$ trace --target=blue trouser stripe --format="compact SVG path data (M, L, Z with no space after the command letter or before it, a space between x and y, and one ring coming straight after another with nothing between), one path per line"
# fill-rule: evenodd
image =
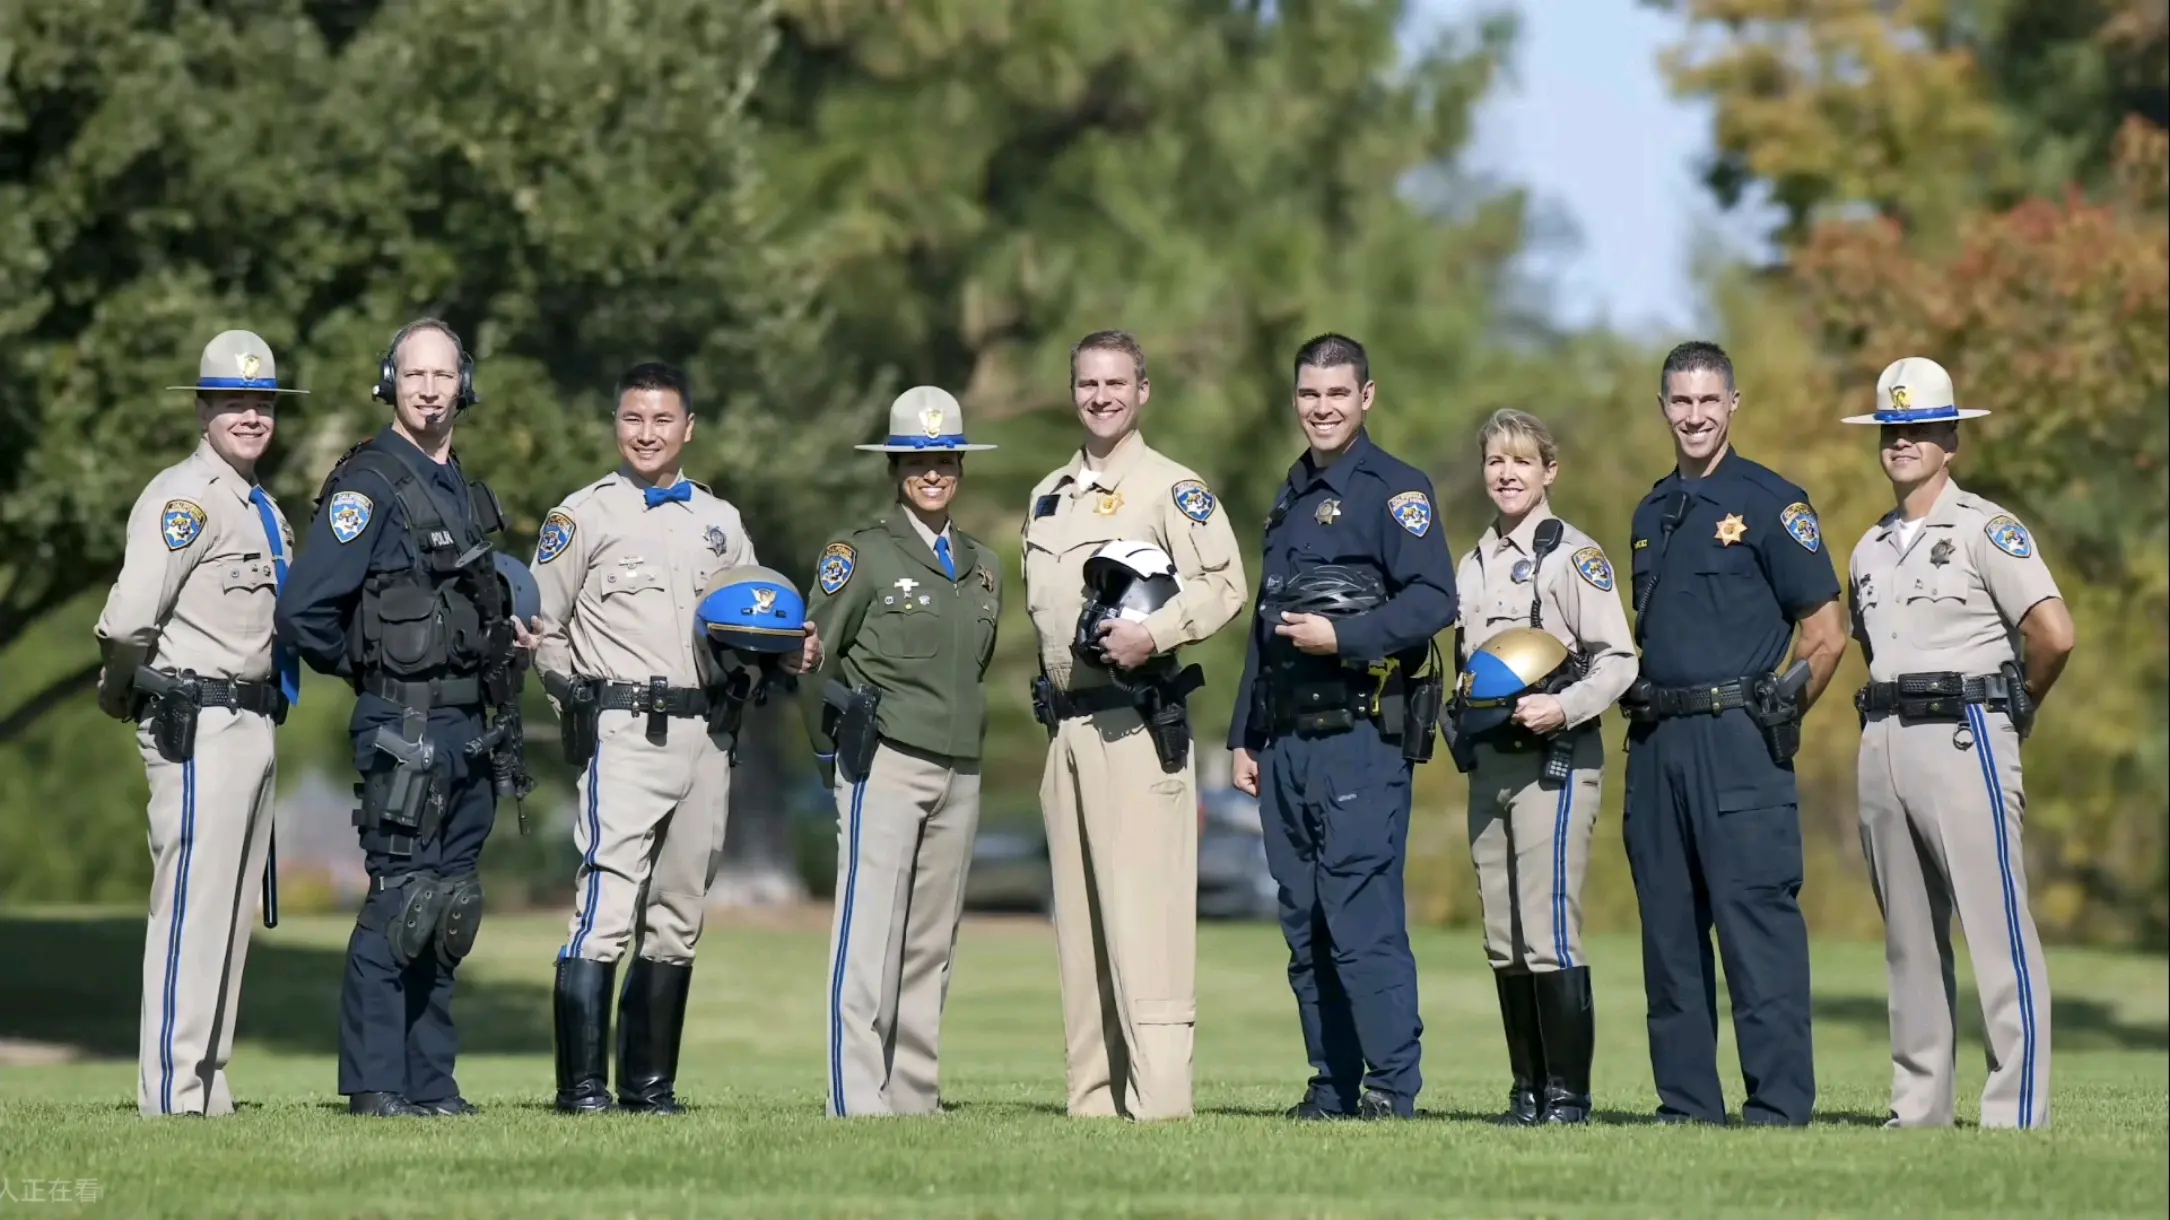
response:
M847 841L846 865L829 1004L830 1026L830 1071L832 1108L837 1116L846 1116L846 1110L842 1077L842 1022L841 1005L856 885L865 780L853 785L849 816L850 824Z
M174 1037L177 1014L178 969L184 940L183 930L186 913L187 883L192 852L195 808L195 767L191 760L183 763L183 799L182 822L178 847L177 879L169 928L169 939L162 1002L161 1045L161 1113L172 1113L172 1096L174 1081Z
M599 774L600 746L598 742L591 756L587 774L587 797L585 813L589 835L589 844L583 856L583 866L586 871L585 899L583 903L581 917L569 942L560 955L560 960L577 957L586 937L593 929L599 897L599 878L595 867L600 839L599 800Z
M1968 717L1978 745L1978 752L1993 817L2003 901L2012 962L2015 970L2021 1008L2021 1080L2018 1125L2023 1128L2032 1126L2035 1045L2036 1041L2031 977L2022 934L2018 900L2013 872L2005 803L1992 751L1989 725L1980 706L1969 704Z
M1567 926L1568 840L1574 787L1571 776L1569 782L1563 783L1558 800L1553 840L1552 879L1552 918L1555 952L1560 968L1567 969L1573 966Z

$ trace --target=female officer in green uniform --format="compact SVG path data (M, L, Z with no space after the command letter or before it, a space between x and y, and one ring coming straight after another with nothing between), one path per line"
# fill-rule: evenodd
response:
M818 560L809 613L829 647L828 663L806 683L809 728L839 808L838 866L829 981L827 1112L832 1116L929 1114L938 1111L938 1036L979 810L980 760L988 718L982 681L994 648L1001 601L1000 562L993 550L953 526L948 512L962 476L962 452L994 448L965 442L960 404L940 388L919 385L894 400L886 443L856 447L888 454L898 501L875 518L830 540Z

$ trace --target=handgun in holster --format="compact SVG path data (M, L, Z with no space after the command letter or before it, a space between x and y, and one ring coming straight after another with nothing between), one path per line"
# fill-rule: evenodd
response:
M596 680L587 676L546 671L543 677L544 690L558 703L561 743L566 763L575 768L585 768L597 747L599 731L599 688Z
M1191 738L1187 709L1187 696L1204 685L1202 667L1192 663L1173 675L1140 681L1131 687L1133 704L1141 716L1163 771L1171 774L1180 772L1186 764Z
M835 745L835 765L838 773L848 784L863 783L870 772L879 743L878 710L881 695L877 688L865 683L854 689L831 677L823 687L823 731Z
M745 668L736 668L718 678L708 689L708 708L704 726L712 741L725 751L735 766L738 738L743 726L745 709L756 696L757 677Z
M1426 662L1414 677L1405 677L1403 688L1403 708L1400 731L1402 757L1413 764L1428 763L1434 755L1436 736L1442 731L1446 697L1446 682L1437 645L1429 643Z
M2028 740L2035 722L2036 708L2027 686L2023 668L2015 661L2006 661L1999 666L1998 674L2003 678L2005 687L2004 695L2006 712L2022 742Z
M443 817L443 794L437 781L438 760L435 742L427 737L427 715L411 706L403 710L400 733L394 734L388 725L380 725L373 735L373 748L392 757L395 766L388 772L376 772L356 789L363 802L357 824L375 820L391 828L390 855L409 855L415 841L427 842L434 837Z
M1798 752L1801 740L1800 725L1803 714L1802 697L1811 674L1807 660L1798 660L1782 675L1759 675L1751 681L1748 696L1748 711L1762 731L1772 762L1780 766L1788 765Z
M1048 732L1051 740L1056 730L1059 722L1054 705L1053 682L1042 672L1032 679L1030 685L1030 694L1033 718Z
M137 666L133 685L149 699L152 712L151 734L154 746L167 762L186 763L193 758L196 730L202 704L202 686L193 670L183 670L178 677L144 666Z

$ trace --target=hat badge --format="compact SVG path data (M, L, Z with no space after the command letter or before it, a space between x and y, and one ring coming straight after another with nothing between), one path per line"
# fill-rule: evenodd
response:
M936 406L928 406L920 412L919 419L926 437L932 439L941 436L944 421L942 410Z
M754 595L756 613L766 614L772 612L776 597L776 590L769 588L757 588L753 591Z
M256 379L261 365L260 357L254 353L240 353L237 358L237 363L243 378L252 380Z
M1903 385L1894 385L1890 391L1890 397L1893 407L1898 410L1909 410L1909 389Z

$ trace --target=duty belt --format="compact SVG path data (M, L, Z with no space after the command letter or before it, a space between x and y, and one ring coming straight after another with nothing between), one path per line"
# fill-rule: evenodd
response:
M1556 738L1574 739L1596 729L1599 724L1594 718L1572 728L1557 729L1554 733L1539 735L1517 725L1506 726L1504 730L1477 737L1474 741L1503 754L1518 754L1542 752L1550 748Z
M410 707L425 711L432 707L449 706L475 706L484 702L480 677L472 676L430 679L426 681L403 681L380 674L369 675L360 686L363 691L404 707Z
M706 717L710 708L709 694L705 689L689 687L668 687L656 683L606 682L597 685L597 709L690 718Z
M1659 718L1672 718L1696 715L1718 715L1726 711L1748 707L1747 685L1740 679L1712 685L1671 688L1657 688L1650 691L1647 707L1650 713Z
M199 707L223 707L265 716L282 723L288 710L284 695L277 684L271 682L218 678L195 677L200 694Z
M1051 688L1048 693L1049 701L1056 716L1060 719L1070 719L1090 716L1101 712L1136 706L1134 696L1123 688L1110 684L1070 690Z
M1269 686L1267 697L1271 731L1276 735L1346 731L1357 722L1375 719L1389 721L1388 704L1399 702L1407 687L1398 665L1383 675L1371 671Z
M1857 691L1854 700L1857 710L1866 716L1898 712L1904 719L1953 720L1964 718L1966 705L1974 704L2001 711L2010 711L2008 683L2002 675L1967 676L1954 671L1901 674L1894 682L1870 682Z

